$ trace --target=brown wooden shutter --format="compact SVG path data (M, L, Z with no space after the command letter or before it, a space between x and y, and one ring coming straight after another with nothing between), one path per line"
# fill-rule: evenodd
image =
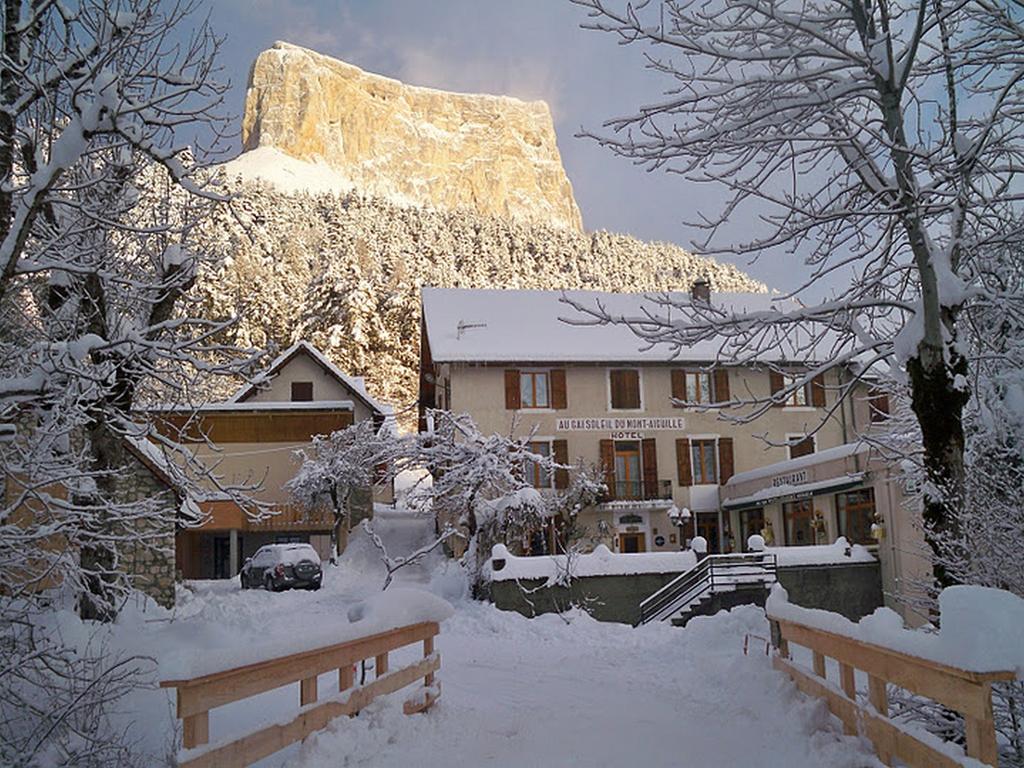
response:
M505 408L509 410L518 410L521 406L520 381L520 375L518 370L511 369L507 369L504 374L505 386Z
M605 483L608 487L607 497L611 500L615 499L614 445L614 441L610 439L602 439L600 442L600 454Z
M724 485L734 474L734 462L733 439L728 437L722 437L718 440L720 484Z
M881 391L873 390L869 395L868 401L870 414L870 420L872 423L883 422L889 417L890 412L889 399L887 394Z
M676 442L678 484L683 487L692 486L692 467L690 451L690 441L686 438L678 438Z
M717 368L713 371L714 393L713 401L719 403L724 402L728 402L731 398L729 386L729 379L728 370L724 368Z
M814 407L822 408L826 406L825 385L824 374L820 374L813 378L810 385L811 405Z
M671 397L677 400L686 400L685 381L685 371L681 369L673 369L671 372ZM675 407L683 407L675 403L674 403Z
M769 379L771 394L774 397L784 389L784 380L781 372L774 370L769 370ZM773 405L780 408L786 404L783 402L774 402Z
M642 471L645 499L654 499L658 498L658 476L656 442L656 438L646 438L641 441L642 454L641 458L642 462Z
M556 463L562 465L568 465L568 455L567 440L563 439L557 439L552 442L553 452L553 458ZM555 470L555 488L561 490L569 488L569 469L559 468Z
M567 409L566 373L565 369L552 369L550 372L551 396L551 406L555 409Z
M627 383L626 390L628 394L628 407L636 409L641 407L639 372L638 370L631 369L626 371L625 375L625 379Z

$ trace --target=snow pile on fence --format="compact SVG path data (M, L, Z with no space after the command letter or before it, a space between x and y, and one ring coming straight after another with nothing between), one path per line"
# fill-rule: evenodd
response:
M855 544L851 546L845 537L839 537L833 544L823 545L779 547L765 547L765 552L776 556L778 567L784 567L810 565L844 564L854 562L873 562L877 559L868 549L863 546Z
M856 623L832 612L801 607L789 602L785 589L777 584L772 588L765 609L771 618L795 622L863 642L873 644L920 658L979 673L1014 670L1019 678L1024 678L1024 599L1005 591L980 586L956 586L945 589L939 596L941 628L929 627L917 630L906 629L899 614L883 606Z
M168 653L160 662L161 678L166 679L180 679L193 678L227 669L303 652L376 634L419 622L441 622L453 615L453 608L447 601L431 593L417 589L396 587L350 605L346 611L316 613L316 620L300 625L275 623L270 617L264 620L264 631L240 639L238 626L226 626L203 622L188 622L185 626L192 636L181 646L190 650Z
M504 545L499 544L494 546L489 564L490 575L493 581L506 581L520 579L545 579L552 583L556 583L568 577L574 578L592 576L629 575L652 573L681 573L694 567L697 562L696 555L691 551L628 553L613 553L604 545L598 545L592 552L583 554L533 556L521 557L510 554Z

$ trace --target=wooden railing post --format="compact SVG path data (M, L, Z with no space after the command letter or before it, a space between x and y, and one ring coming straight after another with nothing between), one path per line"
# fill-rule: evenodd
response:
M354 686L354 670L352 664L346 664L339 668L339 692L342 692Z
M432 636L423 640L423 654L424 658L430 657L434 651L434 638ZM424 681L425 686L430 687L434 681L434 675L432 671L425 676Z
M856 692L854 668L848 664L840 662L840 679L841 687L844 693L852 702L856 703ZM857 731L856 727L852 723L844 722L844 732L848 735L855 735Z
M998 765L998 747L996 739L991 697L991 683L984 683L980 686L982 691L981 702L982 716L965 716L966 746L966 754L984 763L994 766Z
M813 669L815 674L819 677L826 678L825 656L820 651L813 651Z
M388 669L388 653L386 652L375 657L375 677L379 678L387 673Z
M317 685L318 681L317 675L300 680L300 706L305 706L316 702L318 697Z
M192 749L209 743L209 715L207 711L206 711L183 717L183 747L186 749Z

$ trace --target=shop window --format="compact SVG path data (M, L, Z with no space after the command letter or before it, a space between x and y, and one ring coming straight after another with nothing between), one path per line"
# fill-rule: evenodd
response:
M550 380L548 371L520 371L520 408L550 408Z
M618 410L637 410L641 408L641 401L639 375L639 369L613 369L609 371L611 396L611 408Z
M802 438L798 435L788 436L789 448L789 458L793 459L809 455L815 453L815 440L814 436L809 436Z
M875 542L871 535L871 526L874 521L875 509L874 497L872 488L867 488L836 494L835 498L839 530L840 535L845 537L852 544L874 544Z
M313 401L313 383L309 381L295 381L291 383L291 402L309 402Z
M813 503L811 499L800 500L782 504L786 538L785 542L787 546L799 546L815 544Z
M761 507L756 509L749 509L740 511L739 516L742 541L740 543L743 552L749 551L747 542L752 535L762 535L765 525L764 511Z
M551 488L551 474L546 466L535 461L526 460L524 471L525 479L535 488ZM530 452L548 459L551 455L551 441L530 442L527 447Z
M718 471L715 440L691 440L691 449L694 484L718 484Z

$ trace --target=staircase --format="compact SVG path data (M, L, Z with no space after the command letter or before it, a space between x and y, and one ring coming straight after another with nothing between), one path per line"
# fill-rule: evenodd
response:
M743 554L711 555L704 558L693 568L681 574L656 592L641 602L638 625L656 621L670 620L674 626L684 626L695 615L708 615L721 609L743 604L763 604L769 587L777 581L777 557L761 552Z

